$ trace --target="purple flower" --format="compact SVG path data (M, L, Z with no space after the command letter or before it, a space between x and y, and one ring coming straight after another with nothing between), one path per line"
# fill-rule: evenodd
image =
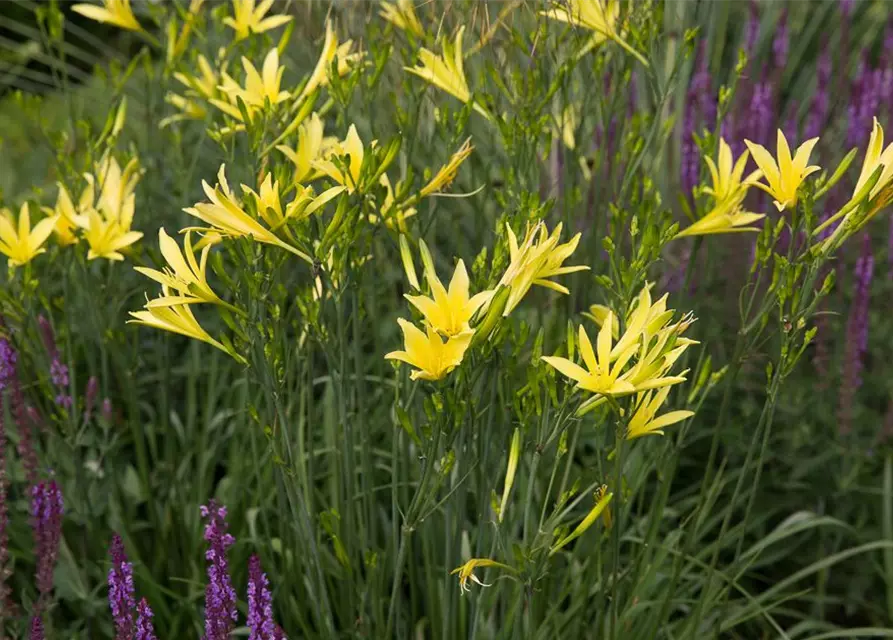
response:
M789 34L787 22L787 9L783 9L782 15L776 28L776 32L772 44L773 58L776 68L783 69L786 65L788 57L789 47Z
M116 640L130 640L133 636L133 611L135 607L133 572L132 564L127 559L122 540L116 532L113 536L111 546L112 566L108 571L109 603L116 630Z
M109 398L105 398L102 403L101 408L100 415L103 421L109 424L112 420L113 416L112 404Z
M42 314L38 316L38 324L40 333L46 349L49 354L53 359L57 358L58 351L54 334L52 327L47 318Z
M227 513L226 506L220 506L212 499L208 505L201 507L201 516L207 519L204 531L204 538L210 544L204 555L209 562L207 570L208 578L205 594L205 634L202 640L226 640L237 619L236 596L228 570L228 564L226 556L227 549L234 544L234 537L227 533L228 525L225 520Z
M10 343L6 338L0 338L0 390L4 390L15 375L16 371L17 354Z
M10 576L11 571L8 566L9 556L9 543L8 528L9 524L7 498L8 482L6 464L6 448L7 442L4 417L3 395L0 393L0 607L7 611L11 604L9 597L10 591L6 584L6 578Z
M30 640L44 640L45 634L44 626L40 615L36 615L31 618L30 633Z
M867 347L868 329L868 316L870 293L870 285L873 273L874 261L871 248L870 236L866 232L863 236L862 252L856 263L854 271L855 288L846 330L846 344L844 358L843 380L841 385L839 431L842 436L848 434L852 427L852 410L854 397L862 382L861 376L864 355Z
M90 418L95 405L99 389L98 388L98 380L95 376L91 376L88 381L85 396L85 401L84 420L88 421Z
M249 561L248 604L248 611L247 624L250 630L249 640L274 640L277 636L277 625L273 622L272 601L267 576L263 573L260 560L257 555L252 555Z
M716 124L716 101L711 91L711 79L708 68L706 50L706 40L701 40L695 62L695 71L692 76L685 102L682 128L681 175L683 191L689 195L698 182L700 171L700 153L693 137L700 123L709 130L713 130Z
M871 69L867 59L867 54L863 52L856 80L852 83L850 101L847 110L848 123L847 134L847 146L859 146L868 139L872 123L872 119L880 105L881 74Z
M157 640L152 622L151 621L154 615L145 598L141 598L137 610L137 618L135 640Z
M63 496L55 479L48 482L42 482L32 488L31 516L35 540L35 553L37 560L36 582L40 598L38 604L39 611L46 605L53 587L53 572L58 554L64 506Z
M54 358L51 364L50 373L52 382L55 386L64 388L69 386L69 373L67 365L63 364L58 358Z
M793 101L790 106L788 117L785 122L783 130L786 138L792 143L799 138L798 133L799 125L797 115L798 105L796 101Z
M845 19L850 17L856 0L840 0L840 7L841 13Z
M749 58L752 53L758 39L760 30L759 6L757 0L751 0L749 10L749 14L745 32L745 50Z
M805 139L811 139L819 136L828 116L829 104L829 88L832 70L832 64L830 50L826 42L822 48L822 53L819 58L816 69L817 85L810 108L805 128Z
M746 136L754 142L764 145L769 144L775 120L775 114L772 83L768 80L766 69L764 69L761 80L754 85L749 112L750 112L750 120Z

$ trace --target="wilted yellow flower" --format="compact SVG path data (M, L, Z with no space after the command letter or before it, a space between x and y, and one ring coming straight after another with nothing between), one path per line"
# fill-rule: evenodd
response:
M139 324L178 334L205 342L225 352L239 360L245 361L228 349L219 341L211 337L209 333L202 328L196 319L189 304L176 304L152 306L147 297L147 304L145 310L130 313L133 319L127 322ZM166 285L162 285L162 298L172 298L170 290Z
M333 143L328 147L324 158L315 160L310 163L312 167L335 182L344 186L351 194L359 185L360 174L364 157L364 145L357 132L355 125L351 125L345 139L340 142ZM337 157L342 159L342 163L337 164L330 158ZM370 144L375 146L375 140ZM347 174L342 168L346 168Z
M298 129L298 141L296 150L284 145L275 147L295 164L294 183L299 183L305 180L310 180L314 178L313 162L321 157L337 143L337 139L324 137L324 124L318 114L314 112L309 119L303 122Z
M821 169L817 166L807 166L811 152L818 140L814 138L803 143L796 151L792 159L789 146L783 132L779 129L777 133L777 147L778 163L764 147L745 140L747 146L757 165L766 179L767 183L757 182L756 186L762 189L775 199L774 203L779 211L795 206L797 199L797 191L806 177Z
M614 41L624 49L639 60L643 65L648 66L647 62L641 54L633 48L621 37L618 23L620 9L618 0L555 0L551 9L541 13L553 19L568 23L574 26L585 28L594 32L590 42L579 55L584 54L594 47L609 39Z
M90 4L77 4L72 7L73 11L93 20L114 25L124 29L139 31L143 30L132 11L129 0L103 0L103 7Z
M494 567L516 573L515 569L507 565L485 558L472 558L464 564L451 571L450 575L459 574L459 579L460 591L463 595L471 590L467 583L470 580L483 587L488 587L493 585L484 583L477 578L474 574L474 570L480 567Z
M322 50L316 66L297 100L301 101L319 87L328 85L330 80L329 74L333 63L337 58L337 73L339 77L346 75L352 67L356 63L364 57L364 52L349 53L353 45L353 40L348 40L339 46L337 37L331 22L327 20L326 27L326 34Z
M452 95L464 103L471 102L471 94L465 77L462 46L462 40L465 28L464 26L458 30L454 43L450 43L445 36L442 41L442 55L438 56L426 48L422 48L419 52L420 64L414 67L405 67L406 70L422 78L431 84ZM486 118L491 119L490 114L475 102L472 107Z
M0 253L7 255L9 267L15 267L23 265L29 262L35 257L45 252L43 245L53 231L59 216L54 215L43 219L31 229L30 212L30 206L26 202L21 205L16 228L13 224L12 213L7 209L0 210Z
M485 291L469 297L469 279L464 262L461 258L457 264L448 291L434 272L425 270L432 297L405 295L406 299L422 313L427 323L436 331L447 337L453 337L471 330L469 322L478 309L490 300L495 292Z
M443 340L433 327L428 326L425 333L406 320L399 318L398 322L404 334L405 350L389 352L385 358L404 362L416 368L409 376L414 380L418 379L435 381L444 377L460 364L469 345L473 332L468 332Z
M258 6L254 0L232 0L233 8L233 16L224 18L223 24L234 29L236 42L246 38L253 34L258 34L281 26L292 20L292 16L280 15L265 17L275 0L262 0Z
M240 122L244 121L238 105L238 97L242 100L251 119L257 111L263 108L267 99L274 106L289 99L292 95L287 91L280 90L281 79L285 68L279 65L278 51L275 47L269 51L264 60L261 74L256 68L245 56L241 59L245 75L245 88L241 87L226 71L222 75L222 84L218 87L226 96L228 100L210 99L211 103Z
M222 164L218 172L218 184L214 189L204 180L203 189L210 202L206 203L198 203L192 207L183 210L210 225L212 230L224 236L239 237L248 236L259 242L273 245L285 249L312 264L313 260L305 253L279 239L276 235L244 210L231 190L225 177L225 164ZM200 229L205 232L210 229Z
M712 186L705 188L704 192L712 196L718 202L741 195L746 192L750 185L760 178L762 174L758 169L742 180L743 175L749 156L749 151L745 151L734 163L731 149L724 139L720 139L718 157L718 167L711 157L705 157L712 180Z
M520 247L512 229L507 225L510 255L510 263L498 285L511 286L511 291L504 313L507 317L533 285L543 286L567 294L567 288L547 278L588 269L588 266L561 266L575 250L582 234L577 234L567 243L561 245L557 244L563 227L560 222L550 235L544 223L540 222L529 228Z
M162 271L141 267L135 267L136 271L180 294L172 299L178 302L187 304L198 302L205 302L215 304L223 304L223 302L211 288L207 281L206 271L208 254L211 247L207 245L202 251L200 262L196 261L189 231L185 234L184 246L185 250L182 254L175 240L168 235L163 227L159 231L159 245L161 253L167 264ZM155 300L148 303L147 307L158 306L167 306Z
M82 210L86 207L92 206L92 203L86 203L82 201L80 207L76 208L66 188L62 183L58 183L58 190L56 202L54 208L43 207L43 212L49 216L58 216L54 229L57 243L62 246L74 245L79 241L76 232L77 226L75 222L79 214L79 209Z
M423 187L420 193L421 197L425 197L433 193L440 191L454 180L459 167L462 163L471 153L473 149L469 138L451 157L447 164L443 166L425 187Z
M719 203L704 216L683 230L677 233L675 238L690 236L739 232L759 231L758 227L747 226L764 218L765 214L758 214L746 211L741 208L741 202L746 193L742 193L740 196L736 196Z
M616 396L634 393L636 388L622 377L623 369L635 354L638 346L634 343L626 346L625 350L612 358L612 335L613 314L609 314L599 332L597 340L597 351L594 351L585 328L581 325L578 330L578 345L586 367L586 370L565 357L543 356L542 359L565 376L577 382L576 388L586 390L604 396Z
M77 223L84 228L84 237L89 246L88 259L105 258L112 261L121 261L125 257L119 252L130 246L142 238L143 233L130 230L129 219L126 226L119 220L103 210L104 215L95 209L90 209L85 216L80 216Z
M424 36L424 31L416 14L413 0L397 0L396 3L388 2L382 2L381 7L380 16L384 19L401 29L407 31L420 38Z
M686 410L672 411L658 416L657 414L669 394L670 387L666 386L660 389L656 394L652 391L641 393L636 397L636 409L627 426L626 439L631 440L645 435L654 434L663 435L662 429L677 423L692 416L694 412Z

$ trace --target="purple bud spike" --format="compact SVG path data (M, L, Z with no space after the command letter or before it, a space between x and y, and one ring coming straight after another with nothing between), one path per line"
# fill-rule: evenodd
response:
M839 429L841 435L846 435L851 431L853 402L855 394L862 384L861 375L864 355L867 347L868 329L868 315L870 295L870 285L873 273L874 262L871 246L870 236L866 233L863 237L862 252L856 263L854 273L855 287L853 299L847 324L843 378L841 387Z
M276 626L273 620L272 609L272 601L267 577L262 571L260 560L257 555L252 555L249 561L248 608L247 624L250 630L249 640L274 640Z
M133 635L133 612L135 605L133 574L133 568L126 555L122 540L116 532L113 536L110 552L112 557L112 565L108 573L109 603L116 631L116 640L131 640Z
M134 640L157 640L152 622L151 621L154 615L145 598L141 598L137 610L136 634Z
M207 505L201 507L201 516L207 519L204 532L204 538L210 544L204 555L209 562L207 570L208 578L205 594L205 634L202 640L227 640L237 618L236 597L228 570L228 564L226 556L227 550L235 541L232 535L226 533L228 526L225 519L228 512L225 506L220 506L213 500Z
M35 552L37 559L36 581L40 596L37 607L41 612L47 604L53 587L53 572L58 554L64 506L63 496L55 479L48 482L41 482L32 488L32 501L31 512L35 541Z

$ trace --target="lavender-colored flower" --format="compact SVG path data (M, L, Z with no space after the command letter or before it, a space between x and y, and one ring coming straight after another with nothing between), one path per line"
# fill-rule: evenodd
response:
M10 342L5 338L0 338L0 390L5 389L16 374L16 369L17 355Z
M45 640L45 631L41 615L36 615L31 618L30 633L30 640Z
M798 105L796 101L793 101L790 106L788 116L785 122L783 129L784 134L787 140L792 142L798 139L799 122L797 116Z
M871 243L869 234L864 234L862 252L855 265L854 276L855 283L854 294L847 323L843 378L841 387L839 429L842 436L848 434L852 426L852 407L855 394L862 382L861 376L864 356L867 347L868 329L868 316L870 293L870 285L873 273L874 261L871 249Z
M69 373L67 365L63 364L58 358L54 358L51 364L50 373L52 382L55 386L64 388L69 386Z
M56 359L58 351L54 334L51 324L45 316L41 314L38 317L38 326L45 348L52 358Z
M10 576L11 571L8 565L9 560L8 511L7 499L8 489L8 482L6 464L6 449L7 441L5 427L3 400L4 395L0 394L0 607L7 611L10 604L9 598L10 590L5 581Z
M152 622L151 621L154 615L145 598L141 598L137 610L136 632L133 640L157 640Z
M746 135L751 141L764 145L769 144L773 131L773 124L775 120L775 112L773 94L773 87L767 76L767 70L764 68L761 80L754 85L749 112L750 120Z
M32 488L31 515L35 541L35 553L37 560L36 582L40 597L39 606L45 606L53 587L53 572L58 554L64 506L63 496L55 479L48 482L42 482Z
M712 130L715 126L716 116L716 102L711 92L711 80L707 64L706 47L706 40L701 40L696 58L695 68L686 97L684 108L682 129L681 172L682 185L684 193L689 194L697 184L700 172L700 156L694 137L699 121L708 129Z
M810 108L805 128L805 139L811 139L819 136L828 116L829 104L829 88L832 70L831 52L826 42L822 48L822 52L818 60L816 69L817 85Z
M881 76L878 92L881 104L887 105L893 97L893 17L891 17L886 26L882 49L880 57L879 65Z
M130 640L133 636L133 613L135 606L133 571L132 565L128 560L124 549L123 541L116 532L113 536L110 552L112 559L112 565L108 573L108 579L109 593L108 598L116 631L116 640Z
M699 158L698 149L694 139L695 123L694 105L687 99L683 117L683 128L681 148L681 177L683 193L689 195L697 184L699 172L698 168Z
M226 555L227 549L234 544L234 537L227 533L228 525L225 520L227 513L226 506L220 506L213 500L207 505L201 507L201 516L207 519L204 531L204 538L210 544L204 555L209 562L207 570L208 578L205 594L205 634L202 640L227 640L237 618L236 597L229 573Z
M267 576L263 573L260 560L257 555L252 555L249 561L249 578L247 594L248 608L247 626L250 630L249 640L273 640L276 636L276 626L273 620L272 607L272 601Z
M787 63L789 48L789 34L787 20L788 18L787 9L783 9L782 15L776 28L775 36L772 43L773 59L775 66L779 69L784 69Z
M863 52L856 79L852 84L849 104L847 108L848 123L847 134L847 145L852 146L860 146L868 139L871 128L872 119L878 108L880 101L880 77L869 65L866 52Z
M760 27L759 6L757 0L751 0L749 10L749 14L745 32L745 50L749 58L752 53L759 37Z
M855 2L855 0L840 0L840 8L842 16L847 19L851 16L852 12Z
M697 59L697 69L692 78L689 91L692 96L697 99L701 117L706 128L711 130L715 127L717 107L716 97L712 93L707 51L706 46L708 40L704 39L700 41Z

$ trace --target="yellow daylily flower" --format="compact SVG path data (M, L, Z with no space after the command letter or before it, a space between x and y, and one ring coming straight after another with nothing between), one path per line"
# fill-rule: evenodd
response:
M273 106L290 99L291 95L288 91L280 90L281 80L285 68L279 65L278 49L274 47L266 55L260 74L252 63L243 56L241 60L245 75L245 85L243 89L229 74L223 71L221 84L218 88L226 95L227 101L216 99L210 99L211 103L241 123L244 119L238 105L238 98L241 98L250 118L265 106L266 99Z
M684 410L673 411L657 416L658 412L668 396L671 387L667 386L660 389L655 395L653 391L641 392L636 399L636 410L627 426L626 440L630 440L650 434L664 435L662 429L677 423L694 415L694 411Z
M170 91L165 97L165 101L175 107L180 112L162 120L159 126L163 128L175 122L189 119L202 120L207 117L207 110L204 105L193 98L198 98L209 101L220 96L219 86L221 82L220 74L214 69L204 55L199 54L197 58L198 66L198 73L194 75L176 71L173 76L177 81L186 87L186 97Z
M65 246L76 244L79 239L76 233L77 226L76 221L79 214L79 209L75 207L70 195L64 185L61 183L57 183L58 189L57 198L54 208L44 207L42 209L47 216L57 216L57 221L54 228L54 231L57 243L61 246Z
M142 27L137 20L130 6L130 0L103 0L103 7L90 4L77 4L72 7L73 11L93 20L114 25L124 29L136 31L143 31Z
M46 218L36 224L32 229L31 225L29 204L26 202L21 205L17 222L17 227L13 225L12 214L8 209L0 209L0 253L8 257L8 266L15 267L23 265L31 261L35 257L45 252L43 246L53 231L58 219L57 214Z
M88 260L103 258L113 261L121 261L125 258L121 251L130 246L142 238L143 232L130 231L129 224L125 227L122 222L112 216L102 215L95 209L90 209L85 216L79 217L78 224L84 228L84 237L89 246Z
M442 41L442 55L438 56L426 48L422 48L419 52L420 64L414 67L404 67L404 69L452 95L464 103L471 102L471 94L465 77L462 46L462 40L465 28L461 26L452 45L445 36ZM487 119L491 119L491 115L475 101L473 108Z
M405 294L405 298L423 314L427 323L436 331L447 337L453 337L471 330L469 322L479 308L485 304L492 298L494 291L485 291L469 297L469 279L464 262L460 258L447 290L434 272L425 270L432 297Z
M445 187L452 183L456 176L459 167L470 154L473 150L469 138L463 144L451 157L449 161L438 172L420 192L420 197L425 197L441 190Z
M233 353L201 327L194 315L189 304L175 304L155 306L150 306L150 302L147 297L147 304L145 310L128 313L134 319L126 321L130 323L139 324L178 334L207 343L239 359L237 355ZM170 290L166 285L162 285L162 297L170 297Z
M337 73L339 77L346 75L355 64L365 56L364 52L349 53L353 45L353 40L348 40L339 45L337 36L332 25L331 21L327 21L325 38L322 50L317 64L297 100L301 101L308 96L319 87L327 86L330 81L330 71L333 63L337 58Z
M622 377L623 370L638 350L636 343L630 344L620 353L612 358L612 336L613 312L606 319L599 331L597 339L597 348L595 352L585 329L581 324L578 330L578 344L586 369L566 358L553 356L542 356L544 361L567 377L577 382L576 388L589 391L602 396L620 396L635 393L635 386Z
M613 41L639 60L645 67L649 65L643 56L624 40L620 34L619 23L620 3L616 0L555 0L551 9L540 13L548 17L578 27L588 29L594 32L590 41L577 56L582 56L594 47L609 39Z
M397 206L395 201L394 190L386 173L383 173L379 180L379 184L385 187L385 194L380 209L380 216L371 212L368 217L370 224L374 224L378 223L379 219L383 219L387 228L399 230L402 234L406 232L406 227L405 220L415 215L417 211L414 207L408 206Z
M510 255L510 263L499 284L512 287L504 313L505 317L513 310L534 284L549 288L564 294L568 293L567 288L547 278L588 269L588 266L561 266L575 250L582 234L576 234L568 243L557 245L563 225L558 224L550 235L544 224L540 222L528 229L526 236L520 246L516 237L511 228L507 226Z
M94 207L93 199L96 188L100 191L95 207L103 212L105 216L117 222L125 231L129 230L132 223L135 205L135 188L142 176L138 158L132 158L122 170L116 158L107 153L96 167L94 174L85 174L88 185L81 197L80 210L85 211Z
M143 267L134 267L136 271L180 294L177 298L185 303L204 302L215 304L223 304L223 302L211 288L207 281L207 259L211 246L206 246L202 251L200 261L196 261L189 231L185 233L184 250L182 254L176 241L168 235L162 226L159 230L159 245L161 253L167 264L162 271ZM146 307L158 306L156 301L151 301Z
M324 124L318 114L314 112L309 119L303 122L298 129L298 143L295 149L282 145L275 147L281 152L295 165L294 183L297 184L305 180L310 180L314 178L313 162L321 158L337 143L337 139L332 137L324 137Z
M414 8L414 0L397 0L396 3L388 2L382 2L381 7L380 16L387 21L399 28L410 33L419 38L424 37L424 31Z
M272 183L272 175L268 173L261 184L260 191L256 192L245 185L241 185L243 192L252 196L256 202L257 212L272 229L277 229L290 219L302 219L306 218L344 191L346 187L340 186L332 187L316 197L312 187L298 185L294 199L283 208L280 198L278 181Z
M874 201L877 197L893 180L893 142L884 149L884 134L883 129L875 116L873 123L873 127L860 174L856 185L853 191L853 198L857 195L878 167L883 167L880 177L871 190L869 196L869 201ZM881 207L873 207L877 212Z
M205 0L190 0L189 6L184 23L177 37L169 40L167 44L166 59L170 64L181 56L187 47L196 17L204 4ZM175 24L172 19L171 25Z
M705 215L682 231L678 232L674 238L701 235L739 232L760 231L757 227L747 226L764 218L765 214L757 214L743 210L740 205L746 192L719 203Z
M600 327L604 324L606 319L611 318L612 322L612 337L616 340L619 336L619 320L617 316L613 314L611 309L604 305L594 304L589 307L589 311L582 314L591 319Z
M470 592L471 590L467 583L469 580L483 587L488 587L493 585L484 583L475 576L473 572L478 568L487 567L499 568L514 573L518 573L514 568L499 562L484 558L474 558L469 560L464 564L451 571L450 576L458 573L460 592L464 595L465 592Z
M444 377L460 364L470 343L473 332L468 332L443 340L433 327L428 326L425 333L406 320L399 318L398 322L404 334L405 350L389 352L384 358L401 361L417 368L409 374L412 380L418 379L435 381Z
M757 182L756 186L762 189L775 199L774 203L779 211L792 207L796 204L798 190L804 179L813 173L820 170L819 166L807 166L810 155L819 138L814 138L803 143L796 151L792 159L789 146L783 132L779 129L777 133L777 147L778 163L764 147L747 140L745 142L755 162L766 179L767 183Z
M275 0L262 0L258 6L254 0L232 0L233 8L233 16L224 18L223 24L235 30L235 42L242 40L253 34L259 34L274 29L287 23L292 20L292 16L280 15L265 17Z
M709 157L705 157L712 180L712 186L704 188L704 192L712 196L716 201L721 202L727 199L741 195L742 189L745 193L750 185L761 178L762 174L760 170L754 171L742 180L743 175L749 156L747 149L734 163L731 149L724 139L719 140L718 165Z
M328 148L325 157L311 162L311 166L321 174L327 176L335 182L342 185L351 193L355 191L359 185L360 175L364 157L364 145L357 132L356 127L352 124L349 129L346 137L343 141L334 143ZM343 162L341 166L332 161L332 157L342 158ZM376 144L374 140L370 145L374 146ZM343 165L347 170L347 174L342 167Z
M199 229L203 231L215 231L223 236L238 237L249 236L256 241L280 247L294 254L312 264L313 260L307 254L284 242L252 216L244 211L228 184L225 174L225 164L222 164L218 172L218 185L213 188L203 180L203 189L210 202L198 203L184 211L210 225L211 229Z

